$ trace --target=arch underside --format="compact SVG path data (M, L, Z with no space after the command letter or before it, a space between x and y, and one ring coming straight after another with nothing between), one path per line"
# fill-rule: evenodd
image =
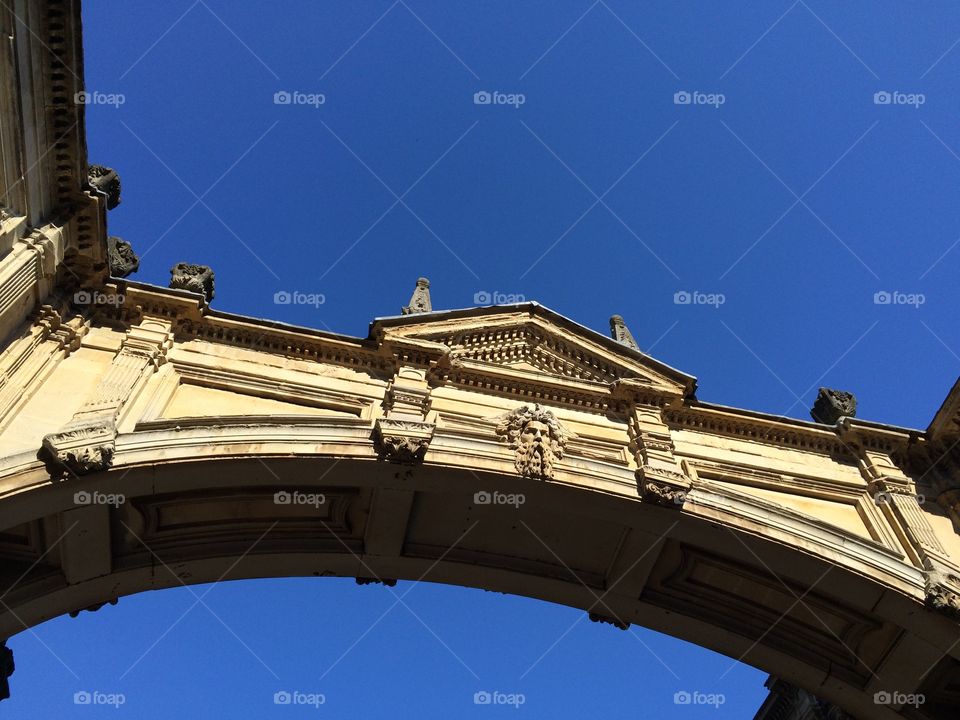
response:
M268 433L250 455L231 452L229 444L198 445L163 462L120 464L109 471L57 481L34 463L15 484L23 489L3 501L0 552L4 587L13 587L3 599L0 629L7 637L51 618L147 590L234 579L295 576L337 576L446 583L526 596L582 609L597 619L648 627L742 660L833 702L859 717L953 717L960 653L957 623L928 608L907 590L910 570L877 550L877 571L868 575L812 537L801 540L756 518L734 522L705 498L698 515L645 503L600 489L438 465L409 466L378 461L373 457L325 457L305 446L302 453L270 455ZM917 711L874 705L873 694L881 690L926 693L928 701ZM97 498L100 504L76 505L78 491Z

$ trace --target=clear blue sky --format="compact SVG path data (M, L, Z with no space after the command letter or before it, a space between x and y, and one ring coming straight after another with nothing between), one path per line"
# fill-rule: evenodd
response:
M820 384L855 391L863 418L924 428L960 370L960 328L956 325L960 175L960 9L956 3L792 0L686 2L374 0L368 2L203 0L88 2L84 7L87 89L124 95L122 106L91 105L86 116L91 161L116 167L123 179L123 204L109 215L110 232L131 241L143 260L138 280L165 285L177 261L208 263L216 269L216 308L363 336L373 316L397 314L421 274L431 278L436 309L468 307L481 292L523 295L604 333L611 313L624 315L643 350L699 378L700 399L804 418ZM395 600L388 590L342 580L294 579L220 584L164 636L195 599L184 589L144 594L76 619L60 618L11 640L18 666L6 717L345 717L486 717L514 710L474 706L473 693L483 690L525 694L527 716L749 718L765 695L759 671L686 643L638 628L628 633L583 621L563 635L582 614L569 608L471 590L421 584L340 659ZM325 694L321 710L274 707L273 692L284 689ZM125 694L122 710L74 706L77 690ZM676 708L674 691L723 692L723 707ZM274 304L275 292L323 293L320 307ZM676 292L722 294L723 305L675 304ZM474 104L481 91L524 95L523 105ZM275 92L323 95L323 104L274 104ZM875 303L882 292L893 293L914 304ZM675 93L697 91L693 103L675 104Z

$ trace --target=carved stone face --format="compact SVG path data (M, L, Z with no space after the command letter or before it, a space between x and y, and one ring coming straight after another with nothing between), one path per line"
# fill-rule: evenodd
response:
M544 465L552 465L552 450L549 444L550 432L549 427L541 421L533 420L525 425L521 434L518 450L523 459L524 468L518 466L522 474L533 476L544 476Z
M569 435L552 413L537 406L532 407L524 406L502 417L497 431L516 451L515 466L522 476L548 479L553 477L554 463L562 457L565 444Z

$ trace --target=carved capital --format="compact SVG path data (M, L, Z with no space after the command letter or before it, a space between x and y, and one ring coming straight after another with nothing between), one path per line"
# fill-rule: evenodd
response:
M532 407L524 405L500 417L496 432L502 441L506 442L515 452L515 467L521 476L552 480L555 474L555 462L562 458L566 443L573 436L560 422L551 411L543 409L538 403Z
M112 421L101 421L66 429L58 433L48 435L43 438L41 453L56 465L75 475L82 475L105 470L111 467L115 448L116 429Z
M384 418L378 418L374 430L374 440L380 459L395 463L408 464L422 463L436 427L434 423Z

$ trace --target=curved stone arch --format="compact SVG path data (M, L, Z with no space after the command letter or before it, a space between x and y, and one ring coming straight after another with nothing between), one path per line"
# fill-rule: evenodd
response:
M865 718L901 716L873 702L876 691L936 692L929 682L956 673L960 628L909 590L923 578L878 544L865 541L845 554L839 548L857 538L825 538L830 529L786 512L760 521L763 505L715 489L691 489L675 506L646 502L634 494L521 476L514 471L481 471L428 461L416 466L377 461L369 439L346 442L335 421L323 430L329 440L340 431L339 458L316 453L317 428L282 424L145 431L119 437L112 470L53 482L36 460L5 476L5 486L23 488L1 500L4 526L58 525L44 558L23 561L24 576L5 598L0 630L6 636L62 614L96 606L139 591L221 580L261 577L328 575L440 582L522 595L582 609L598 620L646 626L748 662ZM98 493L108 504L76 505L77 492ZM501 493L498 504L478 504L477 492ZM303 504L276 502L281 492L302 494ZM145 448L165 462L136 463ZM108 499L123 494L115 508Z

